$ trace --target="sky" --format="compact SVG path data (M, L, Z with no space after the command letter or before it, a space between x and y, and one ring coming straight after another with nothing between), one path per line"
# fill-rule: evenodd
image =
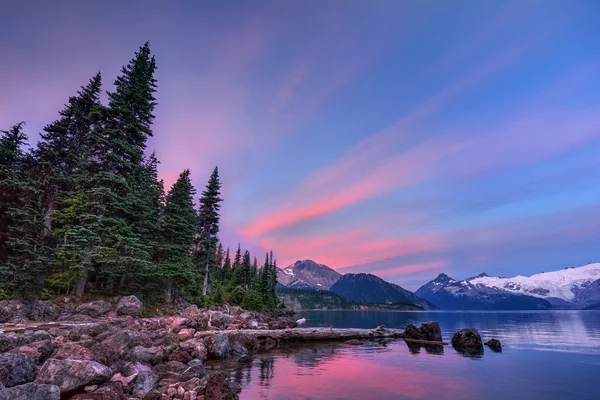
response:
M148 40L157 61L158 105L148 152L155 151L161 163L158 169L168 188L183 169L190 169L195 186L201 191L215 165L219 167L223 197L220 238L226 246L247 248L259 256L272 249L281 268L299 259L311 259L342 272L368 272L412 290L443 272L457 279L483 273L500 276L527 275L600 261L600 18L599 0L473 0L137 1L20 1L0 6L0 129L6 129L20 120L27 123L25 130L34 144L45 124L57 119L61 106L98 71L102 71L105 90L112 90L114 79L140 46Z

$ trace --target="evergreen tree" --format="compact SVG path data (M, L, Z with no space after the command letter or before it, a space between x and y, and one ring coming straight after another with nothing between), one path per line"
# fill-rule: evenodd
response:
M241 259L241 248L239 242L237 248L232 267L231 278L230 283L231 287L235 287L239 285L243 285L244 280L243 277L243 271L241 267L242 262Z
M247 291L249 288L251 276L250 275L251 266L250 255L249 251L245 251L242 262L241 269L242 267L243 285Z
M222 269L222 282L228 282L231 278L231 263L229 246L226 251L226 253Z
M1 218L5 235L3 246L3 258L0 268L0 277L4 285L13 294L26 299L36 298L44 281L47 249L44 245L44 228L42 214L42 202L43 194L36 176L39 172L39 166L32 156L23 152L22 148L27 140L27 136L23 132L23 123L15 125L10 131L2 131L2 137L0 141L0 193L2 193L0 208L3 214Z
M219 212L222 199L219 197L221 185L218 174L218 168L215 167L204 190L200 199L200 205L198 215L198 228L196 246L198 268L204 270L204 280L202 294L206 295L209 284L209 271L211 262L215 263L214 258L218 241L219 223L220 217Z
M194 241L194 236L196 229L196 214L193 202L195 191L191 183L189 170L184 170L167 195L163 215L160 222L161 242L157 251L157 267L154 274L163 281L164 295L165 302L171 303L173 293L173 284L177 282L184 284L193 278L193 264L190 249Z

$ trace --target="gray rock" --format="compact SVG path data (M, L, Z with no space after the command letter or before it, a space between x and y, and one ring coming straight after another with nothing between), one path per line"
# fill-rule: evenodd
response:
M35 362L32 357L21 354L0 354L0 384L7 388L31 382L36 378L36 372Z
M193 357L202 360L206 360L208 356L208 352L205 343L200 339L195 338L181 343L180 346L182 350L187 352Z
M111 310L111 304L103 300L99 300L91 302L82 304L76 308L75 312L78 314L82 314L94 318L101 316L107 313Z
M230 315L224 314L220 312L215 312L211 314L210 321L211 327L215 327L221 329L226 329L226 328L229 324L233 323L233 319Z
M104 383L110 379L112 375L112 371L107 367L94 361L84 360L65 360L49 359L42 367L39 372L36 382L41 383L57 385L62 392L68 392L80 389L89 385Z
M58 386L52 385L28 383L3 390L0 390L0 400L60 400L60 390Z
M491 350L497 352L501 352L502 350L501 342L499 340L495 339L491 339L484 343L486 344Z
M205 400L235 400L239 398L231 386L225 374L221 372L216 372L209 376L206 384L205 395Z
M229 355L230 345L229 341L228 336L222 333L220 333L215 335L207 337L205 340L205 344L208 352L209 357L220 359L224 359Z
M468 355L475 355L482 354L484 350L480 334L476 329L472 328L467 328L455 333L452 338L451 345L458 351L464 353Z
M120 382L107 382L92 392L79 394L70 398L70 400L122 400L124 396L123 395L123 388Z
M42 363L51 355L55 348L55 346L53 342L49 340L39 341L30 343L26 345L12 349L9 353L16 354L21 354L29 356L33 358L37 364Z
M116 311L118 315L128 315L134 317L139 317L142 313L143 309L143 305L141 301L135 296L131 295L132 296L126 296L122 298L117 304Z
M49 300L45 301L38 300L31 304L27 313L28 318L33 321L53 321L57 319L61 312L60 308Z
M134 360L146 362L151 364L155 364L159 363L163 361L167 358L167 353L164 347L157 346L148 348L140 346L135 346L132 351L132 359Z
M141 396L142 397L156 388L159 381L159 376L155 372L151 371L142 371L138 373L132 393L137 396Z

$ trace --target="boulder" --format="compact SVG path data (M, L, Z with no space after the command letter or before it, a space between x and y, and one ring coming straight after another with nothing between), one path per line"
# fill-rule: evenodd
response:
M180 346L182 350L188 352L193 358L197 358L205 361L208 357L208 352L205 343L200 338L195 338L181 343Z
M135 296L131 295L132 296L126 296L120 299L116 307L116 311L118 315L126 315L134 317L139 317L142 313L143 309L143 305L141 301Z
M93 318L97 318L107 313L111 310L111 304L103 300L99 300L79 305L75 310L76 314L85 315ZM75 316L72 317L75 318Z
M233 390L230 385L224 373L220 372L217 372L210 375L207 381L206 385L205 394L205 400L237 400L238 396Z
M226 329L227 326L233 322L233 318L230 316L226 314L224 314L220 312L214 312L211 314L210 321L210 326L214 328L217 328L222 330Z
M71 400L119 400L123 399L123 388L121 384L117 382L109 382L102 385L92 392L79 394L75 396L71 397Z
M491 339L484 343L486 344L491 350L497 352L501 352L502 350L501 342L499 340L495 339Z
M251 351L258 349L259 343L256 335L239 332L236 332L228 335L230 341L233 345L238 344L243 347Z
M68 392L80 389L88 385L99 384L106 382L111 378L112 374L111 370L107 367L94 361L86 360L67 360L49 359L44 364L40 370L36 382L39 383L57 385L62 392Z
M193 338L195 333L196 333L195 329L191 328L184 328L186 329L182 329L178 332L177 337L180 341L185 341L190 339Z
M45 340L43 341L34 342L23 346L12 349L9 353L16 354L23 354L32 357L38 364L42 363L51 355L54 350L55 346L53 342L49 340Z
M61 308L54 304L49 300L44 301L38 300L31 304L27 313L28 318L33 321L54 321L58 318L61 313Z
M130 359L131 351L135 346L150 347L152 342L146 333L130 330L118 330L115 332L110 334L110 336L101 342L92 347L91 351L94 355L94 359L103 363L106 365L111 365L117 361Z
M0 354L0 386L2 385L7 388L31 382L36 378L36 368L34 359L32 357L21 354Z
M59 347L51 356L51 358L56 359L71 359L90 360L94 359L92 353L86 348L78 344L74 343L65 343Z
M159 376L155 372L150 370L151 371L143 371L138 374L135 381L135 385L133 389L132 394L142 397L149 393L157 387L159 379Z
M208 312L199 310L196 306L192 306L187 308L183 311L182 315L186 320L186 326L198 330L207 330L208 326L209 318Z
M4 300L0 302L0 323L12 322L16 322L21 323L27 321L27 317L28 307L20 301L16 300Z
M452 338L451 345L457 350L461 352L465 353L469 355L475 355L483 353L484 350L480 334L476 329L472 328L467 328L455 333Z
M146 394L143 398L143 400L160 400L163 398L161 392L155 390Z
M0 353L6 352L16 347L22 346L22 345L26 344L24 339L22 335L6 334L0 332Z
M169 355L169 360L172 361L177 361L181 362L185 364L192 360L192 356L187 352L182 350L176 350Z
M421 324L419 328L411 324L407 325L404 332L404 338L408 339L441 342L442 338L441 330L438 323L433 321L429 321Z
M167 358L167 353L164 347L157 346L148 348L141 346L137 346L133 348L131 355L133 360L141 361L146 362L153 365L159 363L163 361Z
M2 390L0 390L0 400L60 400L60 390L58 386L32 383L27 383L22 385L16 386Z
M230 345L228 335L221 333L215 335L207 337L204 342L208 352L208 356L219 359L224 359L229 355Z

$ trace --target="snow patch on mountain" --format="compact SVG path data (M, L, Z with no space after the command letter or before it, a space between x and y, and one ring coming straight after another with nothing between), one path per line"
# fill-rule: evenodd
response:
M512 292L542 298L558 298L570 302L575 299L577 290L586 286L592 282L600 279L600 263L593 263L581 267L573 268L550 272L544 272L527 277L521 275L511 278L488 277L490 276L474 278L469 282L475 285L483 285L503 289Z

